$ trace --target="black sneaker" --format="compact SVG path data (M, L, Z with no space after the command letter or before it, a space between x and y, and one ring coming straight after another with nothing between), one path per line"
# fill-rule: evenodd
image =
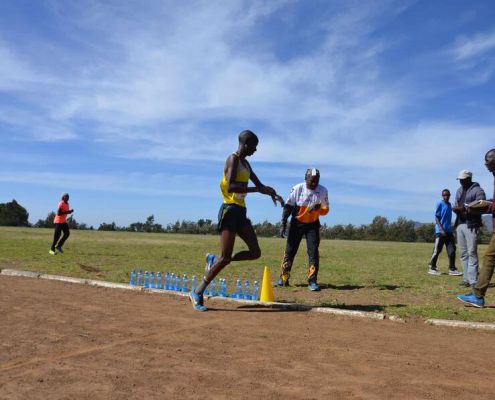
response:
M60 253L64 253L62 247L58 246L60 247L56 247L56 250Z

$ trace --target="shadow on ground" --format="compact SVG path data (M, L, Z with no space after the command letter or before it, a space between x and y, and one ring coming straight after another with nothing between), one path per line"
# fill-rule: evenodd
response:
M348 310L361 311L370 312L374 312L385 311L385 307L393 307L402 308L407 306L404 304L389 304L385 306L376 304L333 304L327 305L329 304L325 304L320 307L325 308L330 308Z
M356 290L366 288L372 288L380 290L389 290L391 291L403 288L410 288L410 286L403 286L391 284L371 285L373 286L358 285L346 284L342 285L326 284L319 284L320 288L323 290L327 289L347 291ZM307 284L296 284L295 287L307 287Z

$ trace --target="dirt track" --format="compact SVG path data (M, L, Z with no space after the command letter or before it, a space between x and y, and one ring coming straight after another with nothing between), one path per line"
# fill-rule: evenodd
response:
M426 326L420 323L399 324L388 321L365 321L312 313L276 310L211 301L207 305L213 309L206 313L194 312L185 298L180 298L84 286L41 280L0 276L0 399L194 399L339 399L362 398L369 399L402 398L452 399L495 398L493 375L495 368L495 333Z

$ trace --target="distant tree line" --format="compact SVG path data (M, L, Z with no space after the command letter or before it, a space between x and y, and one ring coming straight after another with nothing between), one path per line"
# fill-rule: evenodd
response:
M351 224L330 226L323 224L321 228L321 239L394 241L401 242L434 242L434 223L424 224L418 223L401 216L396 221L390 222L384 216L376 216L370 224L356 226ZM162 233L205 234L217 234L217 224L208 219L199 219L198 221L178 220L174 223L167 224L165 227L155 222L154 215L150 215L145 222L135 222L126 227L118 226L115 222L107 223L101 223L97 230L102 231L116 231ZM31 226L41 228L53 228L55 212L50 212L45 219L40 219L33 225L29 224L28 219L29 215L26 209L14 200L8 203L0 203L0 226ZM278 236L280 232L280 223L272 223L268 221L252 225L259 237L271 237ZM67 221L71 229L80 230L94 230L93 226L77 222L73 217L69 217ZM491 234L483 225L480 241L487 244L490 239Z

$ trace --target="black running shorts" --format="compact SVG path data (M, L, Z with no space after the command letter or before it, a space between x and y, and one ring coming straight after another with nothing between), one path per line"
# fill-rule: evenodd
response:
M220 232L226 229L227 230L237 233L242 228L247 225L251 225L251 221L247 217L247 211L245 207L240 206L236 204L222 204L219 211L218 220L218 231Z

